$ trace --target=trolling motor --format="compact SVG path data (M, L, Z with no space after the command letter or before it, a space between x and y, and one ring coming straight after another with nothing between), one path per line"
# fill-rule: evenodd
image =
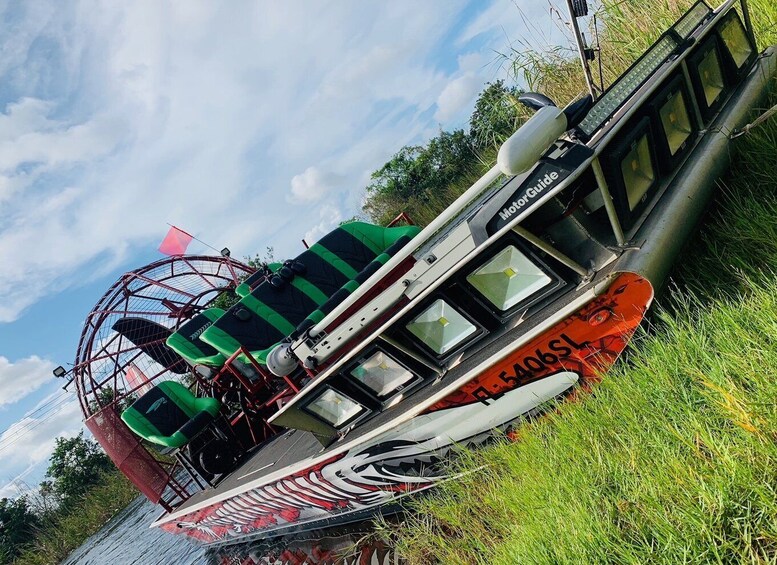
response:
M537 112L503 143L498 152L497 163L505 175L512 176L528 171L561 135L577 126L588 112L593 104L593 97L588 95L562 109L558 108L553 100L539 93L529 92L518 97L518 101Z

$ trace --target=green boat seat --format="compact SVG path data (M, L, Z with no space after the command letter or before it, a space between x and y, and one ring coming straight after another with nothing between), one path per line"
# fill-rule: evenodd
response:
M175 448L179 448L185 445L204 429L208 427L217 415L221 405L218 399L207 397L196 397L186 386L174 381L162 381L122 412L121 418L135 434L155 444Z
M222 367L226 359L216 348L200 339L201 334L225 313L224 309L216 308L210 308L199 313L184 324L166 340L167 345L192 365L205 365L209 367Z
M327 300L327 296L303 278L296 276L290 281L286 281L280 286L275 286L267 280L261 284L202 333L201 338L226 356L230 356L241 347L245 347L258 362L264 363L269 350L293 331L297 325L312 311ZM248 359L239 356L239 361L249 363Z
M301 335L310 328L319 322L350 295L356 288L362 284L379 270L384 264L416 235L421 230L415 226L407 226L416 229L404 234L400 237L382 253L373 260L363 269L358 274L351 282L356 282L355 288L346 284L329 298L326 302L313 312L296 327L295 335Z
M275 271L275 275L262 282L201 334L200 339L210 344L225 356L230 356L242 346L260 363L265 363L267 354L283 339L298 332L298 328L316 323L343 301L421 230L415 226L385 228L361 222L352 222L335 229L293 260Z
M246 279L235 289L235 293L242 298L248 295L255 288L264 281L268 274L268 273L275 273L284 264L277 262L276 262L266 264L266 268L260 268Z

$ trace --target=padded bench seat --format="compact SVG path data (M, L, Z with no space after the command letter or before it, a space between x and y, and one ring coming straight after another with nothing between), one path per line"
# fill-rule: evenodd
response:
M421 230L416 225L386 228L361 222L353 222L341 226L328 234L292 261L279 268L200 334L199 338L212 346L227 358L244 346L258 362L265 363L267 354L283 339L320 321L382 266L394 254L411 240Z

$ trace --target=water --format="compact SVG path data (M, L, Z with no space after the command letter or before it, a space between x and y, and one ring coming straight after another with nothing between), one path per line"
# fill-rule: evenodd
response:
M65 560L62 565L102 565L122 563L145 565L167 564L186 565L201 565L205 563L216 563L205 547L190 541L186 537L168 534L157 528L148 527L161 512L161 508L152 504L143 497L139 497L118 514Z
M324 533L310 533L282 541L282 546L267 547L266 543L260 541L221 548L208 548L190 540L186 536L170 534L148 526L161 514L161 508L152 504L143 497L139 497L113 518L98 532L88 539L65 560L61 565L112 565L116 564L151 565L167 564L184 565L329 565L335 564L352 565L367 563L374 565L395 565L401 563L395 552L379 541L364 542L363 537L367 532L361 527L342 528L336 531L330 530Z

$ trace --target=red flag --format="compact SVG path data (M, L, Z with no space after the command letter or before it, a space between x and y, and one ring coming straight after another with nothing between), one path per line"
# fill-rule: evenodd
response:
M159 247L159 251L164 254L171 256L183 255L193 238L190 234L172 225L166 236Z

